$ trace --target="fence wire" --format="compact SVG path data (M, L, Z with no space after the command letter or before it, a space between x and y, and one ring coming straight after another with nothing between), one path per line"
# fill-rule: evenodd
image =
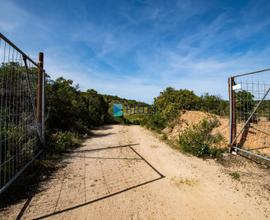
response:
M254 155L263 160L270 161L270 71L268 70L245 74L233 77L232 78L232 92L234 96L232 101L231 116L235 115L235 119L231 126L232 134L231 140L232 144L236 146L237 149L247 154ZM233 135L233 131L235 128L235 135Z
M37 123L36 116L36 104L37 100L36 96L37 92L37 76L38 66L15 46L12 44L1 35L0 36L0 193L4 191L30 163L41 151L40 136L41 131L40 127Z

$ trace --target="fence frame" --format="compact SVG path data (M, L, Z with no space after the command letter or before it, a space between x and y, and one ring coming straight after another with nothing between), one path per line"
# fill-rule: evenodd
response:
M240 148L237 144L237 139L243 131L243 130L247 125L250 121L253 116L270 91L270 86L268 89L265 93L262 98L257 104L241 129L237 134L237 130L236 101L236 94L234 89L233 86L236 85L235 80L236 79L243 76L247 76L256 74L264 72L270 71L270 67L266 69L258 70L259 71L249 72L232 76L228 78L229 98L230 115L229 116L229 151L232 153L238 153L242 155L247 156L250 158L260 159L264 161L266 164L270 164L270 158L251 152L251 151Z
M37 123L38 127L37 131L39 132L39 136L38 134L40 140L41 146L38 152L32 155L32 157L21 169L17 171L14 176L7 181L3 186L0 186L0 195L12 184L13 184L18 177L39 157L44 150L45 146L45 141L44 132L45 134L44 117L45 113L44 112L45 106L44 102L45 98L45 81L44 60L44 56L42 52L39 53L38 60L38 64L34 61L25 53L20 49L11 41L5 36L1 33L0 34L0 40L2 40L21 55L23 59L26 70L26 75L28 75L28 70L27 61L28 61L34 65L38 70L38 74L37 91L36 96L37 102L36 111L37 112L33 111L34 117Z

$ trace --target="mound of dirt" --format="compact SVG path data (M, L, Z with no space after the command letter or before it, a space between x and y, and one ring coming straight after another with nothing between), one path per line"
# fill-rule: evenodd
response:
M213 134L215 134L220 133L224 138L224 139L221 144L220 142L220 147L226 147L228 143L229 137L229 120L227 117L223 117L219 116L209 113L198 111L181 111L179 115L175 122L173 127L169 127L165 128L162 132L167 135L168 139L171 140L177 140L180 134L187 128L193 125L197 124L206 118L209 119L214 117L217 118L221 125L213 130Z
M219 133L223 136L224 140L218 146L223 148L228 146L229 140L229 118L226 116L220 116L209 113L198 111L181 111L177 119L174 121L173 126L165 128L162 133L166 134L169 140L177 141L179 136L185 129L195 124L197 124L205 118L209 119L214 117L218 119L220 123L218 127L213 130L213 134ZM252 150L261 154L270 155L270 135L268 132L270 129L270 122L264 118L259 118L256 122L250 123L250 126L246 128L244 132L240 135L237 141L239 145L246 149ZM237 130L240 131L244 125L244 121L237 124Z

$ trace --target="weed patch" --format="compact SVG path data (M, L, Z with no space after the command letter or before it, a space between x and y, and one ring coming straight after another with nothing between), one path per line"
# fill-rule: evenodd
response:
M241 181L240 180L240 174L237 172L234 172L230 173L230 176L235 180Z

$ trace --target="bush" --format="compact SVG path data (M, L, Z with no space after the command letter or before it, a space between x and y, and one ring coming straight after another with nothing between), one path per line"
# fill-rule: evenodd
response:
M156 110L156 113L149 117L149 121L146 125L151 128L155 130L159 130L166 127L174 125L175 120L178 116L180 111L187 110L197 110L209 112L220 115L229 115L229 102L224 100L218 96L206 94L200 97L196 95L193 91L185 89L176 90L176 89L169 87L162 91L159 96L154 99L154 103L152 107Z
M52 135L49 142L50 142L50 147L49 149L50 151L59 153L64 152L69 149L71 149L80 145L80 139L79 135L76 134L71 132L65 131L67 132L59 131L58 132Z
M181 135L179 137L179 143L183 151L187 152L199 157L209 156L212 157L217 157L221 154L222 150L216 148L216 146L223 138L221 134L211 134L213 129L219 126L221 124L220 123L217 118L206 119L206 118L199 123L191 126L185 129Z
M210 95L207 93L200 97L201 101L200 106L200 110L203 111L212 113L218 115L229 115L229 102L224 100L219 96L214 95Z
M231 175L230 176L234 179L240 181L240 174L237 172L233 172L229 174Z
M161 125L160 122L162 122L162 126L164 127L168 124L167 123L174 119L178 114L180 110L198 110L200 106L200 98L194 94L194 92L190 90L183 89L177 90L173 88L169 87L162 92L161 92L159 96L154 99L154 104L153 106L156 111L159 112L159 115L153 117L159 117L161 121L159 122L159 126ZM157 122L156 119L155 122Z
M166 127L166 120L162 117L160 112L157 112L152 115L146 116L145 116L143 120L141 121L141 125L142 125L148 128L159 132Z
M109 106L102 95L97 93L95 90L88 90L85 92L81 92L78 86L74 86L72 80L67 80L61 77L54 81L50 80L46 87L46 95L47 99L46 101L48 109L47 128L50 131L54 133L59 130L64 131L71 131L77 133L87 133L92 126L96 126L104 124L108 121L110 117L108 111Z
M246 121L249 117L255 106L254 96L249 92L244 90L243 90L236 93L236 108L237 112L241 113L240 116L240 120L242 120ZM255 116L250 120L255 121L256 121L256 117Z

